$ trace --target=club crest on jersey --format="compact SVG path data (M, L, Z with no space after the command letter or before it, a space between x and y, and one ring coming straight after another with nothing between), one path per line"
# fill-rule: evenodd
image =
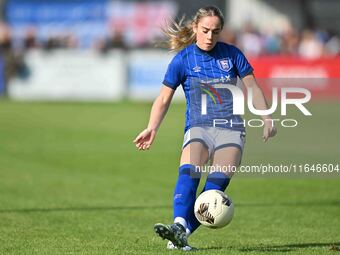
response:
M225 58L223 59L219 59L218 62L220 69L222 69L224 71L229 71L232 67L232 63L230 59L229 58Z

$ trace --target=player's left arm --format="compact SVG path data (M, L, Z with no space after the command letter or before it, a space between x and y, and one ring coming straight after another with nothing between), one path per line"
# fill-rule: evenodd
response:
M242 78L242 81L247 89L251 88L253 93L253 97L252 100L254 107L258 110L266 110L268 109L268 105L264 95L261 89L258 85L254 75L251 73ZM265 142L271 137L273 137L276 135L277 131L274 125L271 115L262 115L261 118L263 119L264 123L263 138Z

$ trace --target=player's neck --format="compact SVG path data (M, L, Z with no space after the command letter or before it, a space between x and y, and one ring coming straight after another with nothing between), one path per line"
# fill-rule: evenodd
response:
M201 49L197 43L194 44L197 50L198 49L200 52L205 53L209 53L213 52L216 47L216 45L210 50L209 51Z

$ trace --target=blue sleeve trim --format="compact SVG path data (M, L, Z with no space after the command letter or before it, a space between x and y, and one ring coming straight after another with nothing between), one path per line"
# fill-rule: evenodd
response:
M247 76L248 75L253 73L254 70L251 66L247 71L241 74L240 73L240 77L241 79Z
M165 80L161 83L164 83L162 84L174 90L176 90L177 87L173 85Z

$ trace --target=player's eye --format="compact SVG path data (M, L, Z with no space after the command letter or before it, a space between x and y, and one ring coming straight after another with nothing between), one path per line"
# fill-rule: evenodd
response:
M203 30L203 33L207 34L208 32L208 30Z

